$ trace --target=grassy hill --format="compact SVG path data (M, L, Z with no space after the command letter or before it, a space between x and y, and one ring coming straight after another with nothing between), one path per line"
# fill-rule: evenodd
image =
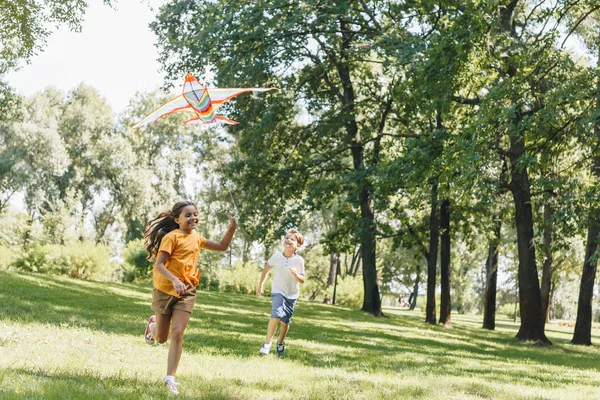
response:
M518 326L500 315L494 332L481 329L481 317L453 315L454 329L425 325L423 314L402 309L385 309L386 318L375 318L360 311L313 303L299 302L287 342L286 357L259 356L258 350L263 340L270 311L270 299L238 294L199 292L197 304L185 336L184 351L177 377L182 399L553 399L600 399L600 331L594 330L594 347L569 346L573 328L550 323L545 331L555 345L546 349L524 344L514 339ZM151 287L83 281L54 276L0 272L0 398L57 399L156 399L169 397L161 384L166 368L167 346L145 344L143 338L151 297Z

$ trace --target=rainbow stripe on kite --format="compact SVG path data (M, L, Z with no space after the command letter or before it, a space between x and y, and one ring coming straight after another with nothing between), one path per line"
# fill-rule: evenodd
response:
M226 102L242 93L251 92L264 92L278 89L274 88L204 88L191 74L187 74L184 82L182 94L169 101L155 110L135 125L132 129L142 127L151 123L163 116L182 111L193 111L196 115L183 123L188 124L195 124L199 123L208 124L219 122L233 125L239 123L216 114L217 109Z

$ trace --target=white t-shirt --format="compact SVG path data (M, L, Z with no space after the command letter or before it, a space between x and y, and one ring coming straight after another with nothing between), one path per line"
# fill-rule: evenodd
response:
M295 267L298 274L304 275L304 261L302 257L296 254L288 258L284 256L282 252L277 252L266 262L274 271L274 279L272 285L271 293L278 293L289 299L297 299L299 295L300 284L292 274L288 267Z

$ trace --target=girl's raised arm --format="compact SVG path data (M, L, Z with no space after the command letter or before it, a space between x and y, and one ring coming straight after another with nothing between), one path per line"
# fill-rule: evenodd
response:
M226 251L231 243L233 236L238 226L236 218L235 219L236 214L234 211L230 211L229 214L230 225L228 229L219 242L211 240L207 240L204 247L205 249L215 251Z

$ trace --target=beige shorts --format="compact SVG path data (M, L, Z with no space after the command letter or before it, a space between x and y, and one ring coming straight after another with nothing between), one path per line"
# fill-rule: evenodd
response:
M185 311L191 314L196 300L196 286L188 286L186 291L179 298L165 293L153 287L151 309L157 313L166 314L171 314L175 310Z

